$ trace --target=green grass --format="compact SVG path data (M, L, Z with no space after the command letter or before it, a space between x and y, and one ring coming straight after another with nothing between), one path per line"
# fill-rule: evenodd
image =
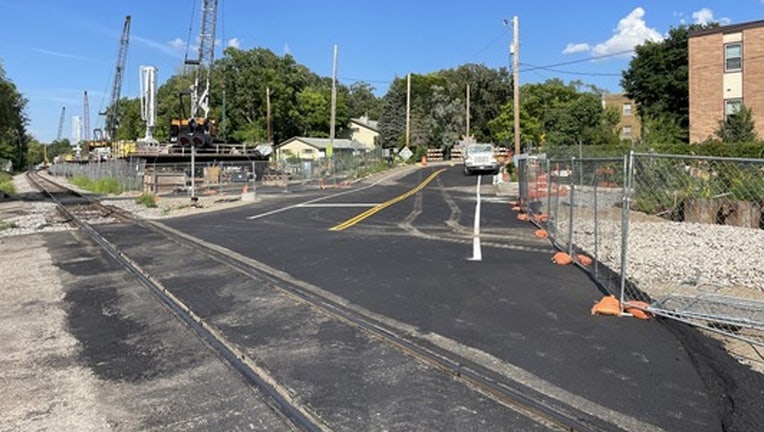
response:
M148 208L157 208L156 196L152 194L144 193L137 197L135 201L137 204L142 205Z
M124 191L124 189L115 178L104 178L96 180L92 180L83 176L76 176L71 179L71 182L75 185L81 188L97 194L118 194Z
M12 197L15 193L15 189L13 185L13 176L8 173L4 172L0 172L0 189L7 195Z
M0 231L4 231L2 230L17 228L18 226L16 223L12 222L3 221L1 222L0 223Z

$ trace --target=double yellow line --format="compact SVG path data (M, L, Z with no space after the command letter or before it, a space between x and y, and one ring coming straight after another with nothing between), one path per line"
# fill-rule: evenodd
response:
M411 196L422 190L425 187L436 177L447 169L443 168L433 173L416 187L401 195L385 202L377 205L341 223L330 228L330 231L341 231L351 227L365 219L386 208Z

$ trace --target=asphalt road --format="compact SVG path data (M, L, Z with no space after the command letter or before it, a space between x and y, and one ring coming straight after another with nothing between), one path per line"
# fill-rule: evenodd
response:
M533 238L529 224L515 220L506 199L491 195L490 178L483 178L480 218L481 260L475 262L473 237L477 177L464 177L458 167L430 166L398 179L344 189L293 193L287 198L221 212L169 220L164 223L202 240L219 245L283 271L298 280L308 282L403 327L415 328L429 342L464 354L466 358L557 399L564 400L593 415L616 422L628 430L721 431L725 408L695 365L696 360L665 325L657 321L591 316L588 310L603 295L583 272L573 267L561 267L549 262L553 251L547 243ZM364 218L352 219L382 202L390 205ZM348 221L356 223L339 231L330 229ZM404 195L429 179L429 183L416 193Z

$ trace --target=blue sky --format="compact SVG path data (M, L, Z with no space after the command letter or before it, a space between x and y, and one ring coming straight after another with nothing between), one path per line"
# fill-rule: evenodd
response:
M628 66L630 54L621 54L647 39L661 39L671 27L698 22L740 23L764 19L764 0L590 0L555 0L517 1L497 0L449 1L281 0L277 1L219 0L216 38L220 44L215 57L220 58L222 48L231 44L245 50L257 47L267 48L280 55L290 53L296 60L321 76L331 76L333 47L338 44L338 78L345 85L361 80L373 85L381 97L394 77L414 73L428 73L469 63L479 63L494 68L510 65L509 47L513 27L502 24L505 19L519 18L520 48L520 83L539 82L551 78L578 79L615 93L619 91L620 72ZM123 24L127 14L133 17L121 96L136 97L139 91L138 72L140 65L157 66L160 84L180 70L189 37L193 43L199 32L201 0L0 0L0 56L6 73L28 100L29 132L43 143L55 139L62 106L66 106L65 137L72 137L71 116L82 116L84 90L89 94L91 129L104 124L97 112L108 104Z

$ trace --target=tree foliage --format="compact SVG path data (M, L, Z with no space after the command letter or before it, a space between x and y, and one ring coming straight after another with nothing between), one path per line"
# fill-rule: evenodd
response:
M689 135L689 84L688 61L688 40L690 32L719 26L711 23L707 25L694 24L689 26L683 25L669 30L668 37L660 41L647 41L635 48L635 54L626 70L622 74L621 85L627 96L636 102L639 115L643 118L663 119L664 122L672 122L679 126L683 132L682 141L687 142Z
M743 104L736 113L726 116L726 119L720 120L717 129L715 133L717 137L725 143L751 143L757 141L758 137L755 130L755 125L751 110Z
M619 143L614 128L618 120L617 113L603 109L599 93L584 92L579 91L580 83L574 82L567 85L559 79L550 79L543 83L530 83L522 86L520 92L520 133L523 144L545 144L553 146L562 146L578 144L587 145L604 145ZM494 135L502 142L514 142L514 104L510 100L502 108L501 114L489 123Z
M27 153L29 138L26 132L28 121L25 112L27 101L17 89L14 83L6 77L5 72L0 61L0 159L11 160L15 169L23 169L27 164Z

